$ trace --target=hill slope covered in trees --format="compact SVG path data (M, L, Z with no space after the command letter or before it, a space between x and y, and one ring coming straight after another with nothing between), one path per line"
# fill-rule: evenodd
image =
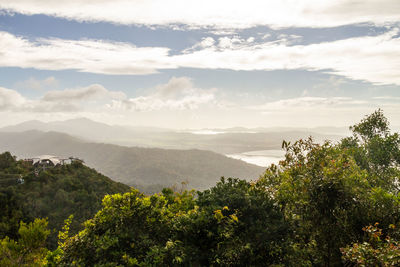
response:
M33 157L39 155L55 155L63 157L75 156L84 159L86 164L115 180L138 188L147 192L158 192L164 187L168 187L188 181L188 187L200 190L208 188L216 183L221 176L236 177L249 180L258 178L265 168L253 165L212 152L199 150L171 150L150 148L126 147L108 144L90 143L62 133L50 132L29 131L20 133L0 133L0 150L11 152L19 157Z
M9 152L0 154L0 205L2 210L0 220L0 238L6 236L15 237L21 220L28 222L32 221L36 218L48 218L50 229L55 229L60 230L65 219L72 214L74 215L74 221L71 227L72 232L77 232L81 227L81 223L90 218L98 211L101 206L101 201L106 194L120 193L129 191L129 187L123 184L114 181L85 166L78 162L41 171L36 175L32 164L22 161L17 161ZM56 245L56 232L53 232L50 237L50 244Z

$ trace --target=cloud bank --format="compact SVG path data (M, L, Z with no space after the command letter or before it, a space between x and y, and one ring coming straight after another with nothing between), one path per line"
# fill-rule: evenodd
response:
M205 38L198 44L178 55L169 55L169 48L161 47L137 47L132 44L97 40L40 39L33 41L4 32L0 32L0 67L11 67L32 68L52 70L74 69L79 71L112 75L142 75L154 73L160 70L182 68L217 69L243 70L247 71L256 70L293 70L298 69L314 71L322 71L344 76L353 79L366 81L377 84L400 84L400 46L399 29L395 28L381 35L358 37L307 45L289 45L286 41L257 43L235 37L234 38L222 37L217 42L211 38Z
M215 93L216 89L207 89L196 88L188 77L172 77L167 83L156 86L153 93L133 98L128 98L126 94L122 92L109 90L99 84L93 84L85 87L73 88L69 88L62 90L50 90L38 99L29 99L23 96L18 92L9 88L0 87L0 111L27 112L49 113L54 112L75 112L87 110L105 110L103 109L118 111L143 111L166 110L192 110L197 109L202 105L216 105Z
M266 101L260 98L255 104L243 104L239 98L227 108L224 105L227 96L215 89L205 89L196 87L191 79L186 77L173 77L166 83L147 89L145 94L134 97L129 97L123 93L110 90L99 84L94 84L84 87L47 91L37 99L25 97L15 90L0 87L0 112L3 119L0 123L9 124L28 119L41 119L46 118L52 120L73 118L82 116L113 124L117 122L123 124L132 123L136 125L154 125L170 128L233 127L239 125L244 127L277 126L308 126L326 125L327 121L332 125L340 125L351 124L359 120L360 116L370 113L379 108L383 108L396 126L399 122L400 110L399 98L387 96L366 98L362 100L352 97L337 96L333 97L306 96Z
M172 67L167 61L163 62L167 57L169 49L157 47L145 47L139 48L131 44L96 40L81 40L77 41L73 40L53 39L38 39L33 42L6 32L0 32L0 66L13 66L25 68L33 68L49 70L53 70L74 69L83 72L87 72L103 74L134 74L141 75L155 73L157 68L163 69Z
M18 92L14 90L2 87L0 87L0 111L24 112L45 113L61 112L65 113L81 111L85 109L82 103L84 102L86 107L90 106L91 102L109 101L113 99L117 99L126 98L125 93L110 91L98 84L94 84L86 87L70 89L58 90L53 90L46 92L40 99L30 99L23 96Z
M186 77L172 77L168 82L168 83L156 86L156 91L152 94L146 96L142 96L134 98L118 100L113 100L111 105L108 105L109 108L116 109L120 109L138 111L152 111L164 109L173 110L191 110L198 109L201 105L212 104L216 104L216 101L214 93L215 89L206 90L195 87L190 79Z
M293 1L289 0L269 1L250 0L246 1L234 0L221 0L217 1L207 0L200 1L192 0L181 1L177 0L171 0L167 1L159 0L133 1L127 0L76 0L64 1L42 0L20 0L16 1L0 0L0 8L7 11L30 15L37 14L42 14L74 20L94 22L102 21L126 25L135 24L152 26L157 25L184 25L190 27L204 27L238 29L253 27L259 25L266 25L274 28L289 27L331 27L359 23L365 23L382 24L400 21L400 2L396 0L354 0L350 1L346 0L327 1L311 0Z

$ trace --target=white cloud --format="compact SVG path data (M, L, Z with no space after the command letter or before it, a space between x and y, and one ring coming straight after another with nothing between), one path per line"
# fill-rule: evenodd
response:
M254 42L255 38L253 37L249 37L249 39L248 37L246 41L249 43L250 43Z
M225 37L227 36L219 38L219 40L218 47L223 50L226 49L236 49L243 48L246 44L247 46L246 42L249 43L248 41L237 36L231 37ZM251 41L250 42L251 44Z
M210 46L214 45L215 41L212 37L207 37L203 39L200 44L201 46L201 47L205 48L206 47L212 47Z
M264 40L265 40L271 37L271 34L267 33L268 34L262 34L262 37L260 37Z
M217 29L219 28L215 29L212 29L208 32L215 35L233 35L237 33L237 30L236 29L228 28Z
M156 86L156 91L157 91L155 95L160 96L160 98L165 99L176 98L183 95L183 96L186 95L190 94L193 90L196 91L190 78L184 77L173 77L165 84L163 84Z
M325 97L299 97L297 98L283 99L276 101L266 103L266 104L248 107L251 109L265 111L275 111L284 110L291 109L289 110L304 109L310 109L314 110L317 108L329 108L341 106L358 105L363 105L368 104L368 101L356 100L346 97L333 97L329 98Z
M30 100L26 98L19 93L17 91L1 87L0 88L0 111L5 112L3 111L22 112L56 112L75 111L78 109L75 105L68 103L47 103L40 100Z
M302 36L291 34L280 34L277 36L278 40L274 42L290 45L292 45L302 40Z
M328 125L333 126L345 126L352 125L360 120L364 115L372 113L373 111L383 107L385 113L395 125L399 123L399 110L400 105L393 103L389 105L382 106L378 100L374 99L367 99L363 100L347 97L329 97L304 96L294 98L282 99L261 104L245 107L250 112L257 112L257 115L252 115L256 117L262 114L267 122L276 126L285 126L290 125L294 127L301 126L311 127Z
M1 87L0 88L0 111L13 109L22 105L26 102L26 100L22 95L17 92L13 90Z
M0 111L25 112L51 113L56 112L71 112L82 111L86 108L92 108L103 105L103 102L110 102L113 100L117 100L126 99L126 95L122 92L110 91L98 84L94 84L89 86L80 88L59 90L54 90L46 92L44 96L38 99L29 99L23 96L15 90L0 87ZM85 100L84 105L81 103Z
M373 97L373 99L387 101L392 101L396 103L399 103L400 99L400 97L392 96L376 96L378 97Z
M233 42L230 38L220 39L219 45L190 53L171 57L174 62L180 66L199 68L245 70L254 70L301 69L314 71L319 70L347 77L351 79L362 80L378 84L400 84L400 42L400 38L396 37L400 29L395 29L380 35L359 37L308 45L293 45L289 46L283 42L267 42L260 44L246 44L242 42ZM225 48L221 50L221 40Z
M92 84L90 86L72 89L68 89L57 91L50 91L45 94L42 99L43 101L52 102L73 102L87 100L99 99L103 98L120 99L126 98L125 94L121 92L117 92L109 91L101 85L97 84Z
M199 108L203 105L211 105L218 108L218 104L215 98L215 93L216 89L207 89L196 88L188 77L172 77L167 83L156 86L153 93L146 95L133 98L128 98L125 93L118 91L111 91L98 84L94 84L84 87L60 90L53 90L46 92L40 99L29 99L23 96L15 90L0 87L0 111L46 113L63 112L61 113L91 111L109 109L124 111L143 111L166 110L194 110Z
M273 27L331 27L350 24L368 22L378 24L389 22L395 22L400 20L400 2L396 0L355 0L351 1L345 0L328 1L312 0L293 1L289 0L269 1L250 0L246 1L234 0L205 0L201 1L191 0L182 1L178 0L163 1L159 0L134 1L126 0L82 0L59 1L47 0L20 0L16 1L0 0L0 8L30 15L35 14L43 14L81 21L104 21L121 24L138 24L151 26L158 25L169 25L174 26L182 24L192 27L237 28L245 28L260 25L267 25Z
M170 128L232 127L240 125L244 127L293 126L307 127L329 125L341 126L354 124L366 114L369 114L378 108L382 107L393 125L399 125L400 111L400 103L397 97L383 96L362 100L346 97L326 97L306 96L266 102L259 98L259 105L247 106L243 104L242 99L246 97L246 92L232 103L227 102L222 93L212 89L202 89L195 86L189 78L181 77L179 78L171 78L167 83L148 89L149 93L138 97L128 98L122 93L115 94L100 85L92 85L85 87L61 90L59 94L51 93L52 97L32 99L23 96L15 90L0 87L0 124L14 124L18 121L24 121L28 119L53 120L66 119L85 116L97 120L113 124L117 123L124 124L147 125Z
M113 101L109 108L116 109L121 109L139 111L150 111L166 109L169 110L189 110L198 109L201 105L210 104L216 104L214 92L216 89L206 90L195 87L190 79L186 77L173 77L165 84L156 86L156 90L154 93L147 96L141 96L134 98L118 100Z
M75 69L79 71L86 72L108 74L146 74L155 73L157 68L174 68L166 61L169 49L157 47L145 47L139 48L131 44L96 40L83 40L41 39L31 42L24 38L18 37L6 32L0 32L0 66L16 66L24 68L32 68L52 70Z
M396 37L400 29L394 29L380 35L359 37L308 45L289 45L285 42L250 43L238 37L223 37L213 44L213 39L205 39L198 45L199 49L190 49L179 55L168 55L169 48L155 47L145 47L139 48L126 43L119 43L96 40L80 40L42 39L32 42L5 32L0 32L0 66L46 69L52 70L71 69L87 72L107 74L150 74L158 70L184 67L208 69L254 70L301 69L313 71L320 70L352 79L362 80L378 84L400 84L400 38Z

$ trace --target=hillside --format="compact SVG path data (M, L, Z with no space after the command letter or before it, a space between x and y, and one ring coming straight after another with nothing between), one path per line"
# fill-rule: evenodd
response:
M31 221L35 218L43 218L48 217L50 229L60 230L64 220L71 214L75 215L70 230L75 233L82 228L81 224L86 220L92 217L101 207L101 201L106 194L110 194L127 192L130 188L123 184L116 182L77 162L39 172L37 176L35 175L34 168L30 163L15 160L10 153L0 154L0 202L2 209L0 220L0 239L6 235L14 237L16 234L20 220L27 222ZM55 245L57 232L53 232L50 238L51 245Z
M86 164L115 180L126 184L136 186L140 189L149 192L157 191L166 186L178 185L182 182L188 182L188 188L205 189L216 183L222 175L247 179L256 179L263 172L264 168L253 165L212 152L199 150L172 150L151 148L125 147L109 144L89 143L77 138L64 134L53 132L28 131L19 133L0 133L0 151L10 151L19 157L33 157L38 155L47 154L65 157L72 156L83 158Z

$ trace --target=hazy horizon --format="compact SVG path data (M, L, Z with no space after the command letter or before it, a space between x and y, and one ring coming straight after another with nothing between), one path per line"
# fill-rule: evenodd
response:
M107 122L103 122L99 120L91 119L87 117L78 117L80 116L66 119L42 120L41 118L35 119L24 120L19 122L13 122L8 124L4 124L0 123L0 128L4 128L32 122L46 123L59 123L73 121L83 121L87 120L91 122L104 124L111 127L116 126L138 128L151 128L176 131L181 131L186 132L191 131L195 134L218 134L218 132L215 133L211 130L221 130L221 134L223 130L230 130L241 129L246 130L269 129L286 129L290 130L301 129L305 129L309 130L323 128L338 128L336 129L344 128L348 129L350 126L335 126L323 125L311 127L279 126L272 126L264 127L260 126L256 127L246 127L238 125L230 127L208 127L186 128L163 127L159 127L152 125L147 125L125 124L115 124ZM211 132L207 132L208 129Z

